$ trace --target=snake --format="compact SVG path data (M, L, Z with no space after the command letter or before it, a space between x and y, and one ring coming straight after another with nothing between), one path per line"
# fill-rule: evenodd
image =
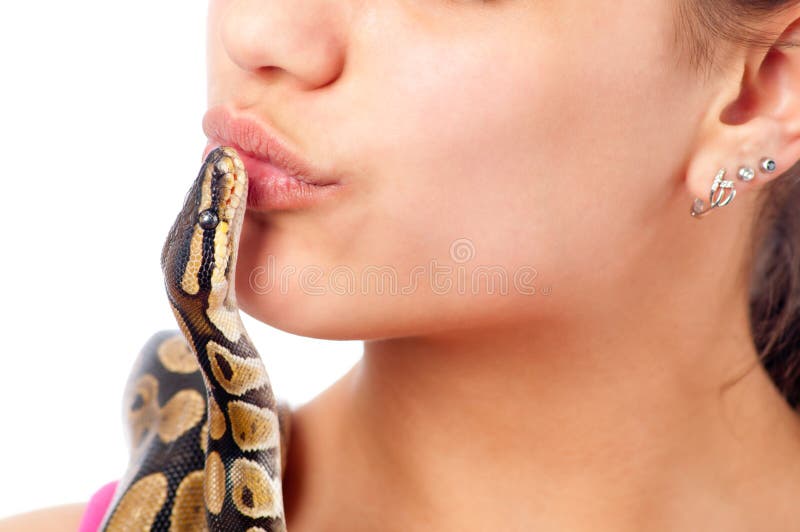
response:
M221 145L207 154L162 247L161 264L168 301L179 328L156 332L141 349L123 391L123 414L130 451L127 469L121 478L100 526L100 531L199 531L286 532L282 485L286 464L291 422L289 403L275 396L268 373L243 324L235 296L235 272L238 243L247 203L248 175L236 149Z

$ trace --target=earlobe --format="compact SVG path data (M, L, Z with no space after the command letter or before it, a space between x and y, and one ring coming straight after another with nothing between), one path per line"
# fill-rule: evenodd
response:
M733 203L733 195L749 194L752 189L759 188L790 166L784 163L786 154L779 149L781 136L778 130L779 126L775 121L760 117L738 126L726 125L719 121L713 128L713 134L705 136L705 141L695 147L694 154L686 170L685 185L692 199L701 199L702 203L695 202L689 205L695 212L699 206L704 206L703 210L722 207ZM767 159L773 163L766 164ZM766 169L773 168L772 172Z
M693 202L689 213L696 218L700 218L707 215L715 209L727 206L735 197L737 193L734 181L727 178L727 168L721 168L714 177L707 200L705 200L701 197L696 197Z
M696 195L689 212L693 217L700 218L705 216L715 209L727 206L733 201L740 189L745 190L753 183L759 187L772 179L773 174L778 174L779 166L776 160L770 156L763 156L757 163L752 165L746 164L730 169L726 167L719 168L706 192Z

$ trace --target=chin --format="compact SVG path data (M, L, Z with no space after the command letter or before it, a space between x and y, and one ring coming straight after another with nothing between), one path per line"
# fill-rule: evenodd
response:
M307 295L299 291L277 292L265 294L257 293L252 290L237 291L237 297L240 309L259 321L286 332L307 337L334 340L347 340L362 339L369 329L362 324L357 324L340 309L333 308L324 301L325 297Z
M428 319L409 309L396 308L397 304L382 297L322 295L310 295L299 290L266 294L257 293L251 290L246 290L236 294L240 309L259 321L286 332L307 337L331 340L375 340L419 334L437 321Z

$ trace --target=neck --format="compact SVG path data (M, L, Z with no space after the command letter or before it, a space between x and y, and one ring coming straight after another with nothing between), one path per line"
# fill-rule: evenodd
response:
M706 492L712 485L731 494L737 491L743 478L755 478L787 467L786 457L797 457L800 450L796 418L758 363L746 335L710 328L703 341L679 339L669 334L657 336L639 318L640 330L619 335L618 325L592 329L590 323L499 331L456 338L427 338L367 343L362 363L353 371L349 425L367 463L382 464L388 477L404 479L422 507L434 509L434 514L457 515L456 508L492 500L492 494L505 493L512 478L518 499L513 507L540 513L552 493L570 493L566 499L588 501L583 510L603 513L638 506L642 513L650 513L656 500L670 500L670 493L689 482ZM559 530L582 530L580 522L559 523ZM728 321L733 330L748 331L740 314L738 327ZM766 485L764 494L775 489Z
M673 261L647 270L649 275L674 281L670 286L644 278L625 286L608 286L608 293L592 293L593 309L584 313L559 314L565 318L431 336L366 342L363 359L332 390L341 406L316 417L326 419L330 450L303 451L307 471L328 470L312 456L347 456L339 473L353 489L362 486L366 497L373 496L377 486L392 486L393 504L435 525L430 529L475 530L496 528L500 514L507 529L527 529L590 530L640 530L657 515L670 520L708 514L713 501L773 508L777 481L800 488L800 422L761 366L749 333L747 291L740 274L688 257L682 265ZM697 519L669 526L697 529ZM315 406L307 407L310 433ZM327 488L316 486L311 491L323 494ZM678 278L674 271L686 271L686 278ZM374 519L389 519L383 512Z

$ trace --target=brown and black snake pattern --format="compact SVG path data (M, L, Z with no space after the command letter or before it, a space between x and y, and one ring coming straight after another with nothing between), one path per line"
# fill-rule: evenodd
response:
M126 385L124 408L131 451L129 466L118 487L100 529L107 531L186 531L277 532L286 530L281 483L288 449L290 414L288 403L276 399L262 361L242 325L235 299L234 278L238 240L246 205L247 173L234 149L220 146L208 155L165 242L161 259L168 298L180 330L159 332L146 343Z

